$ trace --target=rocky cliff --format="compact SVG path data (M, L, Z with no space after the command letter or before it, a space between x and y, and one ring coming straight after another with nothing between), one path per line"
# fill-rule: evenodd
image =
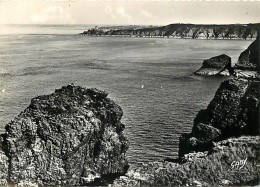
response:
M218 141L232 137L237 137L243 135L248 135L252 136L259 135L259 114L258 116L259 108L259 81L251 81L244 79L230 79L222 83L220 87L217 91L215 96L208 106L206 110L202 110L199 112L194 120L194 125L191 134L183 134L180 138L179 155L181 158L185 154L189 153L193 151L204 151L209 149L213 144L213 142Z
M123 174L127 171L128 163L125 157L126 150L128 149L128 142L123 133L124 126L120 121L123 114L122 109L107 97L107 93L96 89L87 89L77 86L69 85L56 90L53 94L47 95L39 96L31 100L31 104L13 120L6 127L6 133L2 135L1 139L0 164L1 171L0 178L2 184L6 182L12 183L31 182L40 184L55 185L85 185L90 184L98 179Z
M238 61L235 65L234 68L234 75L237 77L254 78L258 77L259 72L259 61L258 61L260 41L259 36L247 49L240 54Z
M82 33L83 35L102 36L108 35L121 36L125 36L148 37L166 37L181 38L204 39L255 39L257 36L257 28L260 24L250 24L244 25L240 24L230 25L205 25L183 24L171 24L165 26L159 27L155 27L135 29L117 29L115 30L111 28L110 30L106 29L101 29L97 28L95 29L91 29Z
M168 162L159 162L144 164L134 170L129 171L126 175L121 177L114 182L116 186L120 185L139 186L213 186L226 185L259 184L259 177L260 172L257 166L260 162L259 157L260 150L259 121L259 83L257 80L251 81L244 79L231 79L222 83L215 96L209 105L206 110L200 111L195 119L193 128L191 134L184 134L180 137L179 152L179 162L174 163Z
M231 58L228 56L224 54L218 56L216 56L209 59L203 61L203 64L201 68L194 73L194 74L199 75L207 76L216 75L229 76L231 72Z

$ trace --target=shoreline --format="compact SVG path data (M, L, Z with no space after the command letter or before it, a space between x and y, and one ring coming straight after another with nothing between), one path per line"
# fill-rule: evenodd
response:
M156 38L173 39L183 39L200 40L230 40L234 41L232 40L249 41L253 41L257 39L257 38L246 39L240 38L230 38L232 39L228 38L199 38L185 37L181 37L165 36L139 36L123 35L93 35L80 33L79 35L78 33L78 35L86 37L116 37L120 38L118 37L127 38Z

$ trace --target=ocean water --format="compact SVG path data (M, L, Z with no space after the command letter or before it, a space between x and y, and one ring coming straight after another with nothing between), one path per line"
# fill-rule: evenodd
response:
M37 95L50 94L57 88L72 83L86 87L95 87L109 92L109 97L122 107L124 113L122 121L126 126L125 133L131 143L127 155L128 159L133 168L140 162L160 161L166 158L176 158L178 150L178 139L181 133L190 132L193 124L193 120L199 110L205 109L213 97L221 82L228 78L222 77L201 77L191 74L202 65L203 60L221 54L226 54L231 56L233 65L237 60L239 55L252 41L208 40L154 38L106 37L84 37L77 34L90 27L89 25L66 25L60 26L54 25L9 25L0 28L0 131L3 132L5 125L29 105L31 99Z

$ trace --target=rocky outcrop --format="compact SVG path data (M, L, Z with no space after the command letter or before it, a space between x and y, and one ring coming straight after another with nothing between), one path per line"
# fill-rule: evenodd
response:
M187 161L183 164L167 162L155 162L141 165L141 166L134 170L129 171L126 175L121 177L114 182L114 186L215 186L238 185L255 185L259 184L259 171L257 167L259 155L260 137L258 136L245 136L237 138L232 138L216 143L207 151L187 155Z
M259 135L259 117L258 113L259 109L259 81L251 81L244 79L230 79L222 83L219 89L218 89L214 98L208 106L206 110L201 110L197 115L194 121L194 125L191 134L183 134L180 138L179 155L181 158L185 154L189 153L193 151L203 151L207 150L212 146L213 142L222 140L231 137L235 137L243 135Z
M143 164L135 170L128 171L126 175L121 177L114 182L115 186L129 185L130 186L212 186L235 185L252 185L259 184L260 171L258 166L260 162L259 157L260 152L259 148L260 144L259 127L259 83L257 80L251 81L244 79L231 79L222 83L215 96L209 105L206 110L200 111L195 119L193 128L191 134L184 134L180 137L179 152L179 162L158 162Z
M82 35L99 36L125 36L146 37L164 37L181 38L204 39L246 39L251 40L256 38L257 34L257 27L259 27L259 24L250 24L244 25L240 24L230 25L205 25L183 24L171 24L166 26L158 27L138 28L130 29L129 27L117 29L112 28L110 29L106 28L106 29L99 28L91 29L82 33Z
M31 104L13 120L6 127L6 132L2 137L2 152L0 151L1 162L0 160L1 175L0 180L16 183L21 183L25 182L52 185L84 185L89 184L105 177L123 174L127 171L128 163L125 157L126 150L128 149L128 142L123 134L124 126L120 121L123 114L122 109L107 97L108 93L94 89L87 89L77 86L69 85L56 90L53 94L47 95L39 96L31 100Z
M259 39L256 40L250 44L248 48L240 54L238 61L235 65L235 68L243 70L257 70L259 66L258 60L259 48Z
M209 76L213 75L217 75L228 76L230 75L231 67L231 58L228 56L224 54L218 56L216 56L209 59L203 61L203 64L201 68L194 73L194 74L199 75Z
M247 49L240 54L238 61L235 65L234 68L234 76L239 77L250 78L254 78L258 77L259 72L259 62L258 58L259 58L259 50L260 43L259 45L260 40L259 38L253 42Z

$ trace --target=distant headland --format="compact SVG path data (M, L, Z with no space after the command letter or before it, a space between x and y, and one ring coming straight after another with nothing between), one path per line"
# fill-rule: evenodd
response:
M177 38L200 39L230 39L230 40L234 39L255 40L257 36L257 29L260 25L260 23L241 24L219 25L211 24L213 25L193 24L183 24L179 23L177 24L172 24L164 26L138 26L134 25L126 26L96 27L83 32L81 35L94 36L111 36L134 37L158 37Z

